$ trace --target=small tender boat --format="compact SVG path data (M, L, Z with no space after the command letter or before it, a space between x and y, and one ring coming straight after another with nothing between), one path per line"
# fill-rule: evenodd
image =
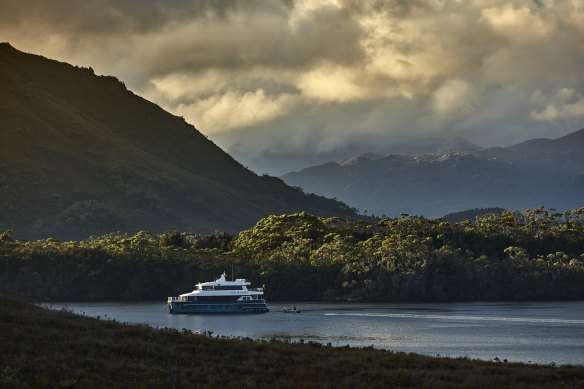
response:
M212 282L198 283L192 292L183 294L177 297L169 297L167 304L170 313L176 314L185 313L261 313L269 311L266 302L263 298L265 287L257 289L248 289L247 286L251 284L244 279L237 279L234 281L227 281L225 272L220 278Z
M293 308L287 307L283 308L283 312L286 313L298 313L302 312L295 307L297 306L291 307Z

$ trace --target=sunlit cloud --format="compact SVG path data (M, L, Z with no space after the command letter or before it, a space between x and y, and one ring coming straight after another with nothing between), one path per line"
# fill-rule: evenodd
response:
M441 115L458 115L468 113L474 109L473 101L476 95L472 88L471 84L462 80L454 79L446 82L437 89L434 95L434 106L437 113Z
M482 10L479 21L488 23L496 35L506 40L522 43L535 43L539 45L543 43L542 41L551 38L552 34L556 27L556 16L552 13L536 14L538 9L531 10L526 5L517 6L513 3L509 2L499 6L490 7Z
M248 92L241 94L230 92L220 95L214 95L204 99L200 99L191 105L181 104L174 110L179 114L183 115L189 121L197 121L202 128L206 128L208 133L219 132L234 129L247 127L269 121L289 113L300 103L297 95L281 94L271 97L266 95L264 90L260 89L254 92Z

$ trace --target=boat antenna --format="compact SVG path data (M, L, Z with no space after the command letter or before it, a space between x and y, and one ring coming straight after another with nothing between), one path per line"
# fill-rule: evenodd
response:
M233 261L232 264L232 281L234 281L234 272Z

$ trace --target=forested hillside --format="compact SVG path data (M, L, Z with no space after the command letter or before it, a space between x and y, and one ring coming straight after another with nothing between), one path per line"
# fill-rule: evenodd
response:
M448 214L441 218L448 222L453 223L461 222L466 220L473 221L478 217L490 214L494 214L501 215L505 209L501 208L486 208L476 209L477 208Z
M584 299L584 208L558 214L539 208L521 213L505 211L500 215L485 215L472 222L449 223L439 219L428 219L405 215L395 220L386 219L376 223L356 222L340 218L320 218L304 213L269 217L261 220L254 227L235 236L225 234L197 235L172 231L159 235L142 232L135 235L110 234L84 241L59 242L51 238L32 242L14 241L8 231L0 237L0 292L22 296L37 300L163 300L168 296L192 290L195 283L210 280L233 267L236 277L245 277L257 285L266 284L268 300L322 300L417 301L528 300Z
M355 211L340 202L313 195L305 195L301 190L289 187L280 179L268 176L259 176L245 168L209 140L193 126L129 91L122 82L111 76L96 76L92 69L80 68L16 50L6 42L0 45L0 230L13 229L15 237L35 239L49 236L60 239L81 239L116 231L136 233L142 229L160 233L174 228L207 234L216 230L236 232L254 225L259 219L268 215L306 211L323 216L355 217Z

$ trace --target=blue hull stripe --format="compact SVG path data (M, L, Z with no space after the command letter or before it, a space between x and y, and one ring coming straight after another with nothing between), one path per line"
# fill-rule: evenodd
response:
M216 302L212 303L198 302L180 302L174 301L169 303L169 312L177 314L188 313L263 313L269 311L265 302L265 301L256 303L248 302L235 303L233 302Z

